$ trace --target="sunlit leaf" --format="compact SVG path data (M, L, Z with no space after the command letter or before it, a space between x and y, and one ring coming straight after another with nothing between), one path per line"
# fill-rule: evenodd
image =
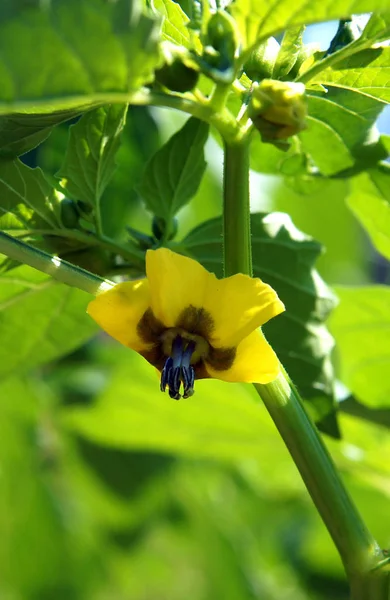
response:
M274 67L273 72L273 78L277 79L282 78L290 72L294 65L298 57L298 55L302 47L302 39L304 30L304 26L300 26L296 27L290 28L284 34Z
M375 170L370 170L352 179L351 184L350 193L348 199L348 204L352 211L368 233L376 249L384 256L390 260L390 171L386 164Z
M278 0L271 5L253 0L235 0L230 7L231 12L237 21L246 47L250 47L260 40L290 27L335 19L345 18L353 12L354 14L384 10L388 9L387 0L358 0L351 6L350 0L324 0L320 2L313 2L309 3L304 0L299 0L293 3L287 3L283 0Z
M96 102L96 95L117 92L128 92L135 89L153 77L153 71L158 60L157 41L154 36L157 21L139 13L140 3L123 0L113 3L100 0L59 0L49 3L22 3L14 10L7 10L0 14L0 79L2 83L0 91L0 112L5 113L28 110L32 112L51 111L57 107L62 108L78 106Z
M187 48L191 47L190 33L187 24L189 23L189 19L179 4L171 0L154 0L154 6L164 17L162 29L164 39L168 40L177 45L187 47Z
M355 91L386 103L390 101L390 48L388 47L375 48L365 49L337 62L331 67L325 69L316 75L311 81L323 84L325 86L330 85Z
M330 322L332 331L335 336L339 353L341 369L341 378L358 400L371 407L382 408L390 406L390 384L388 375L390 367L390 348L388 331L390 326L390 288L383 286L372 286L370 287L349 288L337 287L336 291L340 299L340 304L332 317Z

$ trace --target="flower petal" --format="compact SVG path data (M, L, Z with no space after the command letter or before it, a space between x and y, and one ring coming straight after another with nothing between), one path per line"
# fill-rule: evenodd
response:
M279 362L275 353L264 337L263 333L258 329L253 332L238 345L235 359L231 368L227 370L216 370L206 363L206 368L210 377L229 382L268 383L274 380L280 372Z
M236 274L230 277L216 281L206 296L204 307L210 314L214 322L214 327L210 341L213 346L217 348L237 346L245 337L272 318L285 310L284 305L278 297L273 288L259 279L240 274Z
M149 284L146 279L141 279L117 284L112 288L97 295L95 299L90 302L87 308L87 312L98 324L104 331L124 345L129 347L139 352L149 348L150 344L145 343L140 337L137 332L137 326L141 318L150 305L150 293Z
M193 306L197 308L203 307L207 290L214 282L218 282L217 278L196 261L190 258L177 254L166 248L155 250L148 250L146 256L146 271L150 286L151 296L151 305L154 315L168 327L174 327L183 309Z

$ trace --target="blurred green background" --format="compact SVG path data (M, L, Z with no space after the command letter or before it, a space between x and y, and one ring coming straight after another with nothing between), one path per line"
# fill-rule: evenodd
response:
M161 394L153 367L100 332L84 313L87 297L67 295L59 285L47 294L39 275L27 268L10 272L9 289L13 291L12 304L3 293L1 319L19 352L16 362L6 358L2 362L0 448L0 600L216 600L303 600L348 599L348 590L340 560L271 421L250 386L207 381L198 383L194 399L176 403ZM326 250L318 262L318 269L328 284L356 284L387 281L387 265L380 261L346 204L347 184L344 180L328 181L303 193L287 178L253 173L251 185L253 211L287 211L297 227L322 243ZM386 429L346 414L340 414L341 441L325 439L366 522L383 547L390 544L388 509L390 492L389 463L390 438ZM169 110L130 109L119 155L117 171L103 198L104 220L107 233L120 239L126 224L150 234L151 220L133 189L148 158L185 120ZM178 240L198 224L221 213L221 150L212 137L205 148L209 167L196 197L179 215ZM56 128L38 150L24 157L25 162L54 174L61 165L66 147L69 123ZM42 302L47 302L49 316L36 324L35 340L23 339L24 309L34 316L35 305L42 312ZM30 282L29 294L15 295L20 277ZM23 365L35 365L27 373Z

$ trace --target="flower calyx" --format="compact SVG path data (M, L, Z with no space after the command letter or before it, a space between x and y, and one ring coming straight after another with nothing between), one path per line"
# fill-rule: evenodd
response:
M259 85L254 86L248 112L251 119L261 135L263 142L272 143L282 149L287 149L288 145L284 140L298 133L306 128L307 105L305 97L305 87L303 83L285 82L269 79L264 79Z

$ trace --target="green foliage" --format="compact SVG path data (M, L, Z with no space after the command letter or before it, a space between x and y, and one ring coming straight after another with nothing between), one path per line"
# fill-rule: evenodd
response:
M333 341L324 324L335 302L335 298L317 273L313 270L313 266L321 251L321 246L316 242L296 229L287 215L279 213L269 215L253 214L251 218L254 275L261 278L275 289L286 306L286 312L264 326L265 334L305 399L313 400L313 411L318 421L333 408L333 375L330 359L330 353L333 347ZM197 259L208 269L222 277L222 223L220 218L205 222L188 234L180 245L191 256Z
M302 37L303 39L304 25L287 29L283 37L273 72L273 76L276 78L282 78L288 75L293 68L297 60L303 45Z
M120 138L126 119L127 105L108 105L87 113L74 125L70 129L70 137L64 162L58 174L66 194L75 199L83 202L100 212L100 203L102 195L112 176L115 169L115 158L120 145Z
M389 288L371 284L369 268L378 258L363 240L360 224L382 256L390 259L390 234L388 165L389 139L376 131L375 122L389 99L390 17L386 0L358 0L353 6L354 13L374 11L359 38L347 0L292 3L234 0L224 12L197 0L51 0L4 0L0 7L0 230L14 235L28 256L27 244L49 251L47 262L59 272L58 255L108 278L144 277L146 249L166 245L196 259L222 277L222 153L213 139L206 145L210 130L230 144L251 140L251 167L260 174L251 184L253 208L264 212L251 215L254 273L275 287L286 306L286 312L264 326L264 331L305 400L305 405L325 435L325 441L360 511L382 548L388 546L389 411ZM158 374L142 357L101 335L84 345L98 329L85 312L90 296L4 256L0 265L0 422L0 596L6 600L84 600L166 598L266 600L346 600L349 594L339 557L311 504L292 459L252 386L208 380L196 381L194 398L176 403L160 392ZM308 107L307 129L290 138L283 150L261 141L247 113L253 90L263 78L305 82ZM337 18L344 20L327 53L303 44L302 33L308 23ZM168 52L194 73L190 83L175 74L173 86L160 78ZM329 320L336 345L326 326L336 299L323 279L340 284L366 284L357 288L336 287L339 305ZM162 107L178 109L191 117L184 124ZM338 386L330 359L332 350L337 376L348 389ZM347 399L334 404L334 392ZM273 36L284 32L280 47Z
M389 175L389 170L385 165L375 170L371 170L352 179L351 184L351 189L348 201L349 206L355 215L359 220L369 235L376 249L384 256L390 260L390 198Z
M331 87L325 92L319 92L309 91L308 96L308 129L300 134L303 149L311 157L322 174L329 176L349 168L353 167L362 149L373 143L371 129L383 107L381 103L362 94L358 95L350 91Z
M2 342L0 352L0 371L2 378L17 372L25 372L71 351L89 339L96 330L94 323L85 317L85 312L88 295L78 290L56 283L45 275L26 266L21 266L4 273L1 277L0 308L0 334Z
M49 105L52 112L54 104L63 107L72 107L94 102L97 95L112 92L130 92L151 78L158 59L156 42L153 38L157 21L138 14L139 3L120 0L114 4L98 0L57 0L43 9L40 2L32 6L22 3L10 14L7 10L0 15L0 77L2 84L0 94L0 112L7 113L11 106L14 111L25 109L35 113L38 105ZM133 14L128 15L130 6Z
M361 50L346 58L338 61L331 67L324 69L310 81L320 83L326 86L335 86L349 90L386 102L390 101L390 94L388 86L388 74L390 59L390 47L380 47Z
M331 320L331 326L337 341L340 356L341 374L343 380L357 399L372 407L389 407L389 385L388 372L390 362L388 340L390 289L383 286L355 288L344 288L338 287L336 291L341 301Z
M261 40L281 31L286 27L299 26L325 20L342 18L349 14L351 8L347 0L340 0L336 3L332 0L325 0L319 4L314 2L309 4L303 0L299 0L295 3L287 4L280 0L272 5L272 10L265 4L252 0L236 0L230 7L231 12L236 19L246 48L250 48ZM384 10L388 7L386 0L378 0L372 1L360 0L354 4L353 11L359 13Z
M147 164L140 184L138 189L148 209L154 214L169 223L174 215L193 197L199 186L206 167L203 150L209 132L208 125L192 117L185 124L166 144L159 149Z
M23 230L27 231L35 229L42 230L50 230L60 227L55 207L58 203L55 191L45 178L40 169L31 169L16 159L12 161L2 159L0 163L0 189L1 193L0 224L1 228L10 231Z

